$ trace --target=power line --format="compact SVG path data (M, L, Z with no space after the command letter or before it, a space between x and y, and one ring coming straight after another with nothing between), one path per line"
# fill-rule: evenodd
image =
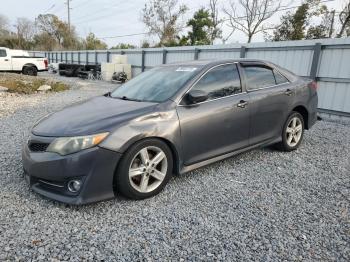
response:
M53 5L43 12L43 13L47 13L49 11L56 6L55 5L54 3Z
M135 33L133 34L120 35L114 36L98 37L97 38L103 39L118 38L131 36L144 35L149 34L147 33Z

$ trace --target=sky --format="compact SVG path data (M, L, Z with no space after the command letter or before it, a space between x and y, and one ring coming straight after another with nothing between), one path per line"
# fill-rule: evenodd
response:
M149 0L71 0L70 4L71 10L71 24L75 26L79 36L84 37L90 32L92 32L111 47L119 43L130 43L138 46L145 40L153 42L157 39L146 35L140 35L120 37L113 37L133 34L146 33L147 31L144 25L141 21L141 11L145 4ZM26 17L33 20L40 14L45 13L53 13L63 20L67 21L67 9L66 0L0 0L1 4L0 14L7 16L13 28L17 17ZM182 19L185 21L192 17L193 13L199 8L208 4L209 0L179 0L179 3L188 5L189 11ZM226 43L246 42L247 38L244 34L236 30ZM334 0L323 4L338 11L342 9L343 3L347 0ZM278 24L280 16L288 11L282 11L277 13L268 20L268 24ZM286 6L291 7L300 5L301 0L282 0L282 6ZM220 6L220 15L224 17L222 10L224 6L228 4L229 0L219 0ZM259 34L253 37L253 42L260 42L264 41L263 34ZM229 35L230 29L227 24L223 24L223 36ZM217 40L218 45L223 42Z

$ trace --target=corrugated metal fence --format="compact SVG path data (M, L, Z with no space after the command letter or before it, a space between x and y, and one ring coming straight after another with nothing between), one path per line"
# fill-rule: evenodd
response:
M167 63L194 60L198 59L231 58L252 58L269 60L301 76L307 76L317 80L319 84L319 108L322 113L322 111L339 115L350 116L350 38L342 39L305 40L297 41L273 42L242 44L237 44L206 46L139 49L117 50L75 51L31 52L34 56L43 56L48 57L50 62L60 62L86 64L98 64L104 62L110 62L112 54L126 54L128 57L128 61L132 66L134 76L154 66Z

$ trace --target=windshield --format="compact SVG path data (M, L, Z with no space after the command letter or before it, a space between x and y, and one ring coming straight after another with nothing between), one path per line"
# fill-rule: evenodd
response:
M111 97L124 99L129 100L143 101L156 102L163 102L167 100L175 94L179 89L183 87L186 82L191 79L198 69L199 68L194 67L184 66L173 66L169 67L163 67L155 68L146 72L142 73L118 88L112 93L111 92Z

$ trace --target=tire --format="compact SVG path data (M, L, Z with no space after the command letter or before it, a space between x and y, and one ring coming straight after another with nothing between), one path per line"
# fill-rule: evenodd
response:
M25 75L37 76L37 72L38 72L36 67L34 66L24 66L22 72Z
M173 169L173 160L172 153L168 146L165 143L158 139L146 139L138 142L131 146L124 155L121 160L116 171L114 179L117 192L128 198L137 200L151 197L158 194L165 186L171 177ZM153 161L159 162L152 167ZM153 157L158 156L157 159Z
M279 150L289 152L297 149L300 145L303 139L305 125L304 124L304 120L301 114L297 112L293 111L288 117L283 127L282 136L282 141L276 145Z

